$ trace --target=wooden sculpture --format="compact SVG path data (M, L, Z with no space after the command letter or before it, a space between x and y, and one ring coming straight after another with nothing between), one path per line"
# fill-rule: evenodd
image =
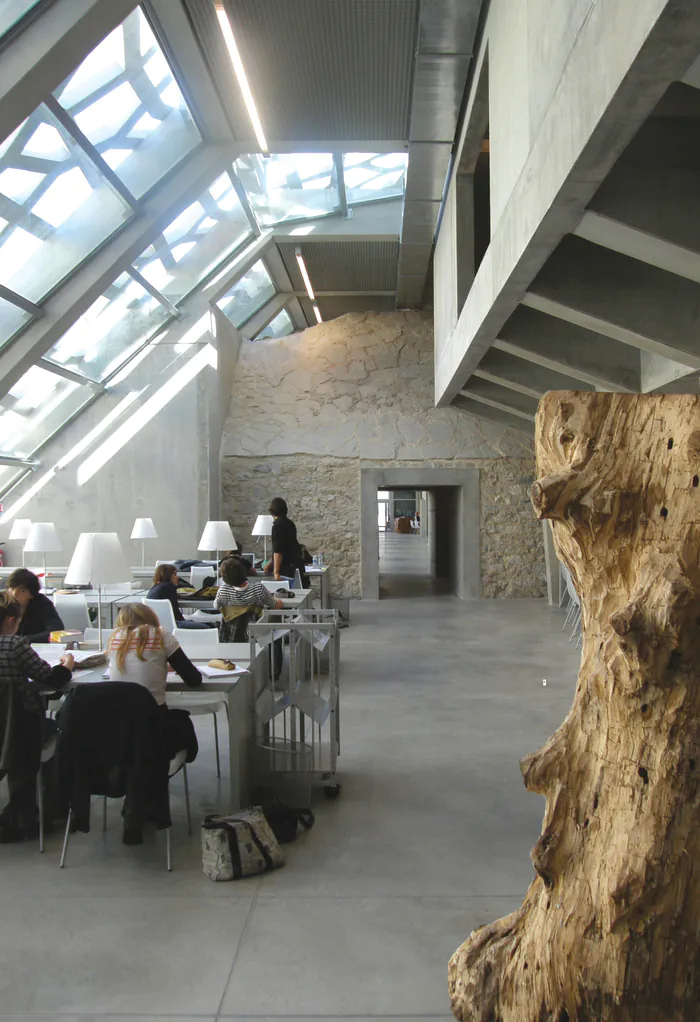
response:
M449 962L449 986L455 1017L470 1022L696 1022L700 1019L700 405L700 396L553 392L542 397L536 420L538 479L531 491L537 516L552 520L556 551L570 571L582 604L583 648L575 699L567 718L542 749L520 762L526 788L547 797L542 833L530 856L537 873L521 907L508 917L474 931Z

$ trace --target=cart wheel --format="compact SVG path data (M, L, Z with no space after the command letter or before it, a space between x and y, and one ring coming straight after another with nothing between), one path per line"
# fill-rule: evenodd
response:
M324 788L324 794L327 799L335 799L339 797L341 790L341 784L325 785Z

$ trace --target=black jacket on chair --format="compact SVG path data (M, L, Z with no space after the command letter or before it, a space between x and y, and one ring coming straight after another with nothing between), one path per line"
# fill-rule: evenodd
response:
M125 799L124 827L141 827L149 820L160 829L171 825L168 795L168 772L169 760L161 725L159 707L148 690L137 684L121 682L105 682L82 685L71 691L59 714L60 740L58 750L59 782L63 799L72 812L75 830L89 832L91 794Z

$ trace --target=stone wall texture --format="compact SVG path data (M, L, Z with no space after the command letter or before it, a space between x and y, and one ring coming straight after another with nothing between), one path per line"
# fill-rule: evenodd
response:
M236 536L248 549L252 524L274 495L285 496L303 542L333 565L333 590L357 597L360 593L360 470L366 467L478 467L481 471L481 563L483 597L541 597L546 591L541 527L534 517L527 494L534 474L533 450L524 435L451 409L433 406L433 343L431 319L419 312L350 314L288 338L243 344L240 352L233 395L222 446L222 509Z

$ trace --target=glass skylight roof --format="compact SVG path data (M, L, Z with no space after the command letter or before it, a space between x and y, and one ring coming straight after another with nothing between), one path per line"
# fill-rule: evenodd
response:
M168 310L127 273L123 273L62 337L44 357L58 365L80 373L98 383L110 375L158 329L171 317Z
M258 334L255 339L258 340L270 338L280 338L289 335L295 331L295 326L287 310L283 309L268 325L265 329Z
M139 198L201 142L201 137L165 57L142 10L138 7L124 22L100 43L54 94L59 102L135 197Z
M244 188L260 225L268 225L295 219L307 219L331 213L339 207L339 195L332 153L304 153L272 155L264 158L259 154L242 155L235 163L234 168Z
M0 347L6 343L14 334L32 318L29 313L15 305L8 302L0 296Z
M132 215L131 207L112 188L90 160L43 104L3 144L0 159L0 283L32 301L38 302L100 244Z
M65 422L93 397L92 392L88 388L58 376L38 366L32 366L0 401L0 453L6 455L27 458L39 447Z
M258 260L251 269L236 282L233 286L216 304L221 309L236 328L241 326L276 293L275 286L262 260Z
M215 178L199 197L176 216L151 245L144 250L134 264L138 271L173 303L177 303L187 294L227 256L253 235L253 229L236 193L230 175L224 172Z
M347 201L351 205L372 199L383 199L402 196L404 192L408 157L407 153L368 154L364 153L346 153L343 157L343 176L345 181Z

